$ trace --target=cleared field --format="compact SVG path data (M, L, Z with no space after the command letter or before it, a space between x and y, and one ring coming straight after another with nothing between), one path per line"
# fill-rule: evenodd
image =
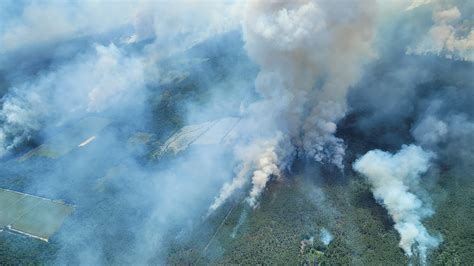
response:
M17 159L19 162L23 162L35 157L43 157L53 159L59 158L69 153L74 149L83 147L95 140L97 135L106 127L111 123L110 119L99 117L88 117L83 119L76 124L64 126L56 131L59 131L55 135L50 137L46 142L26 153Z
M232 139L232 134L237 124L239 123L240 119L236 117L227 117L220 119L206 122L199 124L188 125L182 128L170 137L158 151L153 154L153 158L158 158L165 154L169 153L175 155L193 145L216 145L224 142L228 139Z
M16 232L25 234L47 241L49 237L57 231L63 222L65 218L71 214L74 208L71 206L60 202L21 193L4 189L0 189L0 228L6 228Z

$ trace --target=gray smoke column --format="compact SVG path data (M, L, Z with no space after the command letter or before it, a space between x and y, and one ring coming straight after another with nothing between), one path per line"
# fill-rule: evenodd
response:
M260 65L260 72L255 83L257 91L263 96L264 100L256 104L265 105L264 110L279 120L276 127L288 135L290 140L300 152L321 162L330 162L342 168L343 144L341 140L334 137L337 121L343 117L346 110L346 96L349 86L358 80L364 58L371 57L370 41L372 36L374 9L375 3L368 1L361 2L353 1L344 2L344 6L335 2L306 0L287 2L248 1L243 26L245 47L250 57Z
M372 55L370 47L373 27L374 1L348 1L343 4L329 1L302 0L298 1L257 1L253 0L246 3L243 21L243 34L247 53L260 67L260 71L255 82L255 86L262 99L251 104L244 112L245 121L241 124L248 125L242 133L245 140L241 145L260 146L247 139L268 139L273 145L252 156L248 156L242 163L242 169L251 162L265 162L254 163L252 178L253 186L249 202L254 206L255 200L265 186L269 175L278 175L289 163L296 154L313 159L322 163L331 163L342 169L345 150L343 140L334 136L337 129L336 124L346 113L346 96L348 88L357 81L364 61ZM232 191L243 186L246 174L239 173L235 181L225 185L211 208L215 210Z
M420 176L426 172L430 166L430 162L434 155L415 145L403 146L401 150L395 154L391 154L380 150L373 150L368 152L354 163L353 168L358 172L364 175L371 186L374 197L378 201L385 207L395 223L395 228L399 233L401 238L399 245L404 251L406 255L412 256L415 250L419 255L422 263L425 263L428 250L437 247L440 241L440 237L434 237L430 235L425 227L422 223L423 218L429 217L434 213L432 209L423 202L415 193L420 190Z

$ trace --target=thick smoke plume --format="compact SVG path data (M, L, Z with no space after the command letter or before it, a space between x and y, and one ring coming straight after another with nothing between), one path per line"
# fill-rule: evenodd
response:
M245 47L249 55L260 67L260 71L255 82L255 86L262 99L250 105L244 114L249 123L258 124L258 128L252 128L243 133L248 138L268 138L272 140L274 147L246 159L242 164L249 165L249 161L261 161L253 169L252 181L253 187L250 193L250 204L255 205L255 199L265 186L270 175L279 175L285 168L296 154L323 163L330 163L342 169L345 150L343 140L335 136L337 122L344 116L346 109L346 96L348 88L357 81L363 61L371 56L370 42L372 35L375 11L371 6L376 3L368 2L360 3L356 1L345 2L343 9L340 3L307 0L287 2L255 1L248 1L244 11L243 30ZM215 209L234 185L226 185L210 209ZM244 174L240 172L233 184L243 184ZM258 146L257 142L243 145ZM274 153L280 151L285 154Z
M265 187L271 175L278 177L280 176L280 171L277 164L278 162L278 156L275 149L276 143L280 140L278 138L274 140L269 142L265 142L262 146L263 149L259 156L255 166L255 170L253 173L251 178L253 187L249 194L248 202L251 206L255 206L257 198Z
M3 104L0 113L0 120L2 124L0 131L0 157L24 142L35 137L35 133L42 128L50 126L59 126L81 117L106 111L112 108L126 108L130 105L140 106L143 102L144 70L140 57L126 56L123 51L112 44L108 46L96 45L94 51L79 57L65 65L58 66L55 70L45 74L41 74L37 80L13 87L8 94L3 97ZM130 98L135 98L136 102L129 102Z
M63 231L54 237L60 247L54 262L58 264L165 264L168 253L197 227L221 215L221 206L232 199L246 204L241 221L252 215L251 208L258 208L268 183L296 176L314 166L328 187L333 180L344 189L352 185L353 170L365 176L376 200L387 209L401 238L399 245L408 256L419 255L424 263L428 253L439 245L441 238L429 233L424 219L435 215L433 206L443 201L445 184L460 180L471 182L474 169L474 35L473 26L474 2L459 0L350 0L146 1L30 1L2 0L0 6L0 186L47 198L63 200L78 207ZM342 242L337 226L330 231L321 230L320 235L328 250ZM430 175L433 169L443 173Z
M470 61L474 61L474 30L464 28L462 17L467 15L463 15L456 6L443 8L441 4L437 9L433 10L433 14L432 19L434 24L424 36L412 47L408 47L407 52L415 54L434 54L444 56L448 58L453 58Z
M421 175L427 172L434 154L425 151L420 147L412 145L402 147L400 151L393 155L389 153L378 150L374 150L370 151L356 161L353 166L356 171L364 175L370 184L375 198L384 206L392 217L395 223L395 228L399 233L401 238L399 245L409 257L413 255L414 250L418 252L422 261L426 262L427 251L437 246L441 242L439 238L431 236L423 225L421 220L433 214L433 210L416 195L421 179Z

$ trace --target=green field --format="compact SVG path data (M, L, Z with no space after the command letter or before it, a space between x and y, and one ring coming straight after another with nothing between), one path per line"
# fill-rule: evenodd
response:
M74 208L71 206L60 202L29 195L4 189L0 189L0 228L6 228L16 232L26 234L39 239L47 241L49 237L57 231L66 217L70 215Z

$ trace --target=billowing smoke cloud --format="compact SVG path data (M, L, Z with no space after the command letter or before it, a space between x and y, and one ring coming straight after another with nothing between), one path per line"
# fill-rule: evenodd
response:
M334 136L337 122L344 116L346 109L346 95L350 85L355 83L359 77L362 64L371 54L370 43L372 35L375 3L370 1L362 2L352 1L341 3L308 0L288 2L248 1L244 13L243 30L246 49L249 55L260 67L260 71L255 82L255 86L262 99L250 105L244 114L252 126L243 133L247 138L259 138L280 139L273 145L272 152L263 152L245 160L242 165L249 165L249 161L261 161L252 176L253 187L250 194L250 204L255 205L254 198L262 191L270 175L277 175L288 166L295 153L322 163L331 163L342 169L345 150L343 140ZM238 186L226 185L210 209L215 209L229 192L229 188ZM245 175L240 172L233 184L244 184L243 179ZM244 145L258 145L256 142ZM283 150L284 156L277 153Z
M271 175L278 177L280 176L280 171L277 164L278 162L278 156L276 150L279 139L277 138L270 141L265 141L261 146L262 151L259 153L255 168L256 169L253 173L252 178L252 183L253 187L249 195L248 201L251 206L255 206L257 198L262 192L266 185Z
M159 82L167 79L167 74L156 66L158 62L176 53L184 51L201 42L234 29L238 26L239 5L228 3L213 5L199 1L178 1L173 8L163 3L154 3L146 1L124 2L112 5L93 1L86 1L78 3L45 3L28 2L19 7L9 2L4 3L8 10L15 10L14 15L5 14L5 26L0 29L0 58L5 63L0 68L8 73L15 65L16 56L32 53L36 56L52 51L42 62L31 62L49 70L46 61L54 61L55 57L60 55L76 58L53 66L50 71L38 71L38 77L31 82L19 82L14 79L14 87L2 98L3 110L0 115L3 122L0 131L0 156L34 137L34 133L45 126L45 122L57 124L66 122L72 116L76 118L85 113L96 113L105 111L112 106L123 108L125 102L132 103L131 99L135 99L135 105L140 106L144 98L144 88L146 84ZM136 42L154 40L140 53L128 53ZM188 13L200 9L202 15L189 18ZM79 43L61 49L55 47L68 42ZM108 43L100 44L103 39L112 38ZM168 10L174 10L177 14L171 14ZM54 117L61 121L50 121ZM90 39L92 43L81 41ZM104 17L104 12L110 15ZM50 18L55 17L54 23Z
M387 34L379 34L378 41L379 58L367 70L360 83L349 94L348 102L351 107L350 119L344 122L349 126L352 138L356 138L358 143L365 143L363 148L355 153L367 153L354 164L354 169L366 176L373 189L374 196L386 207L396 224L396 228L401 237L400 245L408 256L416 252L425 263L427 251L436 247L442 239L430 235L421 222L424 218L434 215L434 210L430 208L427 195L433 183L446 176L434 174L426 176L425 182L421 183L420 176L426 172L430 164L436 164L435 170L442 168L458 180L466 178L466 172L471 171L473 154L470 143L473 139L472 121L473 111L468 102L473 100L471 73L473 69L470 57L469 36L472 29L472 20L468 19L474 9L472 5L462 1L414 1L409 7L399 6L397 16L387 11L383 21L397 21L390 27L387 23L380 26ZM416 143L417 146L411 145L394 154L378 150L366 151L377 148L393 152L404 143ZM399 202L390 200L396 190L399 195ZM432 193L429 197L440 202L440 195ZM416 183L423 184L428 191L422 189ZM389 36L396 39L380 39ZM403 211L402 215L397 213Z
M332 160L339 154L324 154L322 146L327 145L341 148L339 141L326 141L335 131L335 124L345 113L345 97L348 87L357 80L363 58L370 55L370 41L372 33L374 10L370 9L371 3L348 2L345 10L351 11L340 11L338 4L321 1L300 1L292 3L270 3L263 1L251 1L247 6L244 24L244 34L247 50L251 58L259 64L261 69L256 82L256 89L265 99L260 104L265 105L264 111L271 111L274 117L282 116L276 127L289 135L292 142L304 152L319 160ZM346 40L350 40L350 47L343 47ZM316 83L321 79L321 84Z
M444 9L433 10L433 19L434 25L429 30L414 47L408 47L407 53L420 54L428 54L430 53L444 56L448 58L454 58L463 60L474 61L474 30L470 27L466 27L463 22L467 18L473 15L468 13L463 15L456 6L455 6Z
M420 189L421 175L427 172L434 154L425 151L420 147L412 145L402 147L400 151L393 155L389 153L378 150L374 150L370 151L356 161L353 166L356 171L364 175L370 184L375 198L385 207L395 223L395 228L400 234L400 246L408 256L412 256L414 251L418 252L422 262L426 262L427 251L437 246L441 242L439 238L431 236L425 227L422 223L423 219L432 215L434 211L415 194Z
M238 6L231 3L214 4L200 1L179 1L171 8L165 2L129 1L117 3L91 1L62 3L5 1L1 7L0 44L0 167L2 180L15 176L28 176L32 181L15 189L45 197L65 200L78 207L64 232L54 237L61 246L54 261L59 264L158 263L165 259L170 240L169 232L174 230L186 235L193 224L188 223L205 211L232 167L221 148L204 147L200 156L193 154L167 160L165 166L159 166L162 161L144 165L150 149L156 148L155 138L167 136L145 132L155 127L168 132L176 129L152 118L166 115L152 112L163 99L161 91L169 88L162 81L178 83L168 73L174 70L181 79L187 79L188 72L201 73L198 78L192 77L185 81L206 88L216 86L211 66L207 61L214 50L208 47L214 38L221 42L222 35L238 28L239 24L230 13L238 14ZM134 144L126 145L127 139L136 135L149 137L148 148ZM62 148L63 142L72 147L72 152L55 154L46 144L53 143ZM117 241L110 245L108 234L124 236L125 242ZM95 121L107 121L105 128L93 131ZM173 115L186 122L188 114L175 111ZM184 99L167 105L184 105L192 100ZM233 34L230 42L240 44L238 34ZM47 151L54 159L35 151ZM117 196L114 202L107 201L111 194ZM179 89L172 88L172 94L180 94ZM20 157L28 150L32 156ZM220 71L230 67L224 64ZM240 56L233 63L240 63ZM29 142L31 146L22 147Z
M435 152L443 165L466 170L473 153L469 143L473 134L468 132L474 114L469 102L473 99L471 74L474 69L471 61L461 53L444 48L436 52L425 52L415 55L409 51L419 45L421 39L426 40L425 45L437 46L436 39L426 39L427 34L442 21L452 21L459 32L455 33L456 38L466 37L472 30L473 22L467 18L474 12L474 4L463 1L413 1L418 4L407 10L403 6L391 11L401 11L395 16L386 16L384 20L397 21L393 26L381 25L386 35L381 34L377 40L380 57L373 65L369 67L361 81L349 94L348 100L354 120L352 125L356 128L351 134L357 134L366 143L372 142L375 148L394 150L403 144L416 142L424 148ZM453 147L464 147L460 156ZM387 35L398 39L383 39ZM457 121L463 121L462 125Z
M136 6L132 2L122 1L112 5L108 3L87 0L74 3L63 2L59 3L51 2L25 1L25 3L18 3L18 1L3 1L1 10L5 10L5 14L2 14L2 27L0 27L0 54L21 49L34 49L54 43L98 35L123 27L131 22ZM108 16L104 16L104 12L107 12Z
M144 70L140 58L127 56L114 45L105 46L97 45L92 52L78 57L73 61L59 67L54 71L40 75L38 79L32 82L19 85L11 89L9 93L3 97L3 103L0 118L2 125L0 129L0 157L24 142L35 137L35 133L42 128L50 126L59 126L72 120L95 113L103 112L112 108L129 108L131 104L139 107L144 99ZM133 103L129 100L133 98Z
M0 12L0 166L2 180L14 176L28 176L34 180L18 190L36 195L64 199L79 206L66 231L56 238L61 247L57 260L58 264L163 264L171 242L187 235L206 213L212 214L238 191L245 191L245 203L255 208L269 181L291 175L292 162L299 160L342 171L357 154L364 154L352 167L366 177L376 199L388 210L401 237L400 246L409 257L417 252L424 261L428 252L439 244L440 239L429 233L422 222L434 213L426 196L431 192L422 181L436 182L436 178L424 177L431 165L465 174L474 170L473 47L472 17L474 6L470 1L455 0L375 1L341 1L319 0L263 1L124 1L118 3L87 1L61 3L4 0ZM214 121L228 115L239 121L224 143L209 141L223 137L210 130L201 145L187 145L174 157L153 157L172 134L188 123ZM73 142L71 153L53 160L46 156L27 156L51 152L38 146L57 141ZM94 131L84 125L93 116L107 121L105 128ZM332 241L331 233L322 230L320 235L324 244ZM338 242L340 235L331 231ZM93 213L94 208L105 214Z
M178 53L215 36L238 28L241 9L241 4L227 1L220 1L216 2L191 0L189 1L181 1L169 2L165 4L157 4L153 2L144 1L139 6L133 20L134 34L125 40L128 43L133 43L152 38L156 39L151 46L147 48L151 56L160 58L167 57L171 54ZM190 13L199 13L199 16L189 16Z
M325 228L322 228L320 232L320 239L323 244L327 246L328 245L329 245L333 238L332 234Z
M254 139L250 144L245 146L241 145L236 147L234 153L236 160L243 162L240 166L238 172L234 178L223 186L219 194L209 209L210 212L214 211L219 207L236 191L243 188L249 183L249 179L252 184L252 188L247 199L250 206L255 207L258 198L262 192L270 178L273 176L277 178L281 177L281 171L285 169L289 165L283 165L279 164L279 160L288 161L292 153L291 147L286 147L284 150L280 145L282 134L278 134L272 139ZM278 157L285 156L284 158Z

